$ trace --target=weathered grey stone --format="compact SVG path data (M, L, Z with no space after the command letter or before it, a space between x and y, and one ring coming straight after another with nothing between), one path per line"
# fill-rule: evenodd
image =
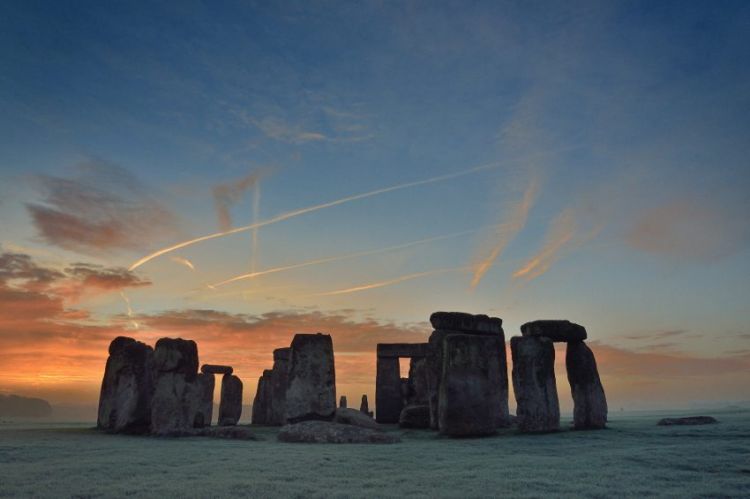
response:
M153 356L154 362L155 389L151 403L151 432L158 435L175 435L205 424L205 413L201 411L206 390L205 381L198 381L198 354L195 342L190 340L163 338L157 341Z
M287 347L274 350L274 361L271 378L270 399L270 414L268 424L277 425L281 425L285 424L285 416L286 394L288 380L289 360L290 348Z
M430 410L428 405L423 404L421 405L408 405L402 409L399 419L399 426L405 428L430 428Z
M566 349L566 362L567 376L571 389L574 406L574 429L600 429L605 427L607 420L607 403L604 390L600 380L594 355L589 347L582 342L568 342Z
M127 337L118 337L111 342L101 387L98 411L97 427L108 431L141 433L149 431L151 415L151 400L154 388L153 371L153 350L150 346Z
M409 375L407 383L406 405L428 405L429 391L427 367L427 362L425 358L412 358L410 361Z
M369 407L368 399L366 394L363 394L361 399L360 412L361 412L365 414L370 414Z
M528 336L511 338L511 348L513 364L512 376L515 395L517 403L517 418L519 430L525 432L535 432L554 431L559 429L559 408L554 369L554 363L555 353L552 341L546 338Z
M382 344L377 344L376 351L378 357L413 358L425 357L427 354L427 343L384 343Z
M222 378L221 397L219 409L219 426L229 426L236 425L241 416L242 410L242 397L243 385L241 380L237 376L230 374L225 374Z
M453 436L465 436L486 435L494 433L498 426L498 418L501 413L501 370L500 353L502 349L502 339L500 335L451 334L445 337L443 351L443 365L439 399L439 430L441 434ZM507 422L507 408L503 419Z
M383 357L378 357L377 362L376 385L376 419L378 423L385 424L392 424L398 422L399 415L403 405L403 398L401 390L400 365L399 358Z
M289 370L286 394L285 420L290 423L294 423L306 420L329 420L333 418L336 408L335 370L334 364L333 345L330 335L318 333L316 334L297 334L292 341L289 360Z
M437 430L439 426L439 400L443 366L444 362L443 355L444 340L449 335L458 333L496 337L500 338L499 348L500 368L498 382L500 386L500 411L497 418L498 427L506 426L508 422L507 418L508 410L508 379L505 340L501 319L484 315L476 315L454 312L437 312L431 315L432 326L451 326L456 329L434 329L428 341L428 347L426 361L426 372L428 392L427 402L430 408L430 427Z
M194 427L198 428L211 426L213 410L213 397L215 386L215 378L213 374L201 373L196 376L196 383L198 384L200 395L194 423Z
M347 397L344 395L343 394L340 398L339 403L339 408L347 408Z
M234 369L230 366L220 365L204 364L201 368L201 372L205 374L232 374Z
M399 436L384 432L356 426L325 421L305 421L282 427L277 436L278 440L283 442L302 443L396 443L401 441Z
M523 336L540 337L545 337L554 342L578 342L583 341L588 337L584 327L566 320L539 320L526 323L521 326L521 331Z
M251 420L251 424L272 424L269 417L272 412L271 402L272 394L272 381L273 375L272 370L264 370L258 381L257 388L252 407Z
M657 424L662 426L681 425L694 425L715 424L719 422L715 418L708 416L690 416L692 417L668 418L664 418L660 420Z
M502 319L481 314L472 314L460 312L439 312L433 313L430 317L430 321L434 330L447 330L456 332L498 334L502 333Z
M380 425L370 416L354 409L344 408L340 408L335 411L334 422L344 424L348 424L373 429L381 429Z

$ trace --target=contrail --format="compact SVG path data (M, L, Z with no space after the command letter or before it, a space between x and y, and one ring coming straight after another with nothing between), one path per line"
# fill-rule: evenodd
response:
M262 178L271 174L276 169L271 167L262 167L251 172L244 177L237 180L214 186L213 189L214 203L220 228L224 231L231 229L231 219L230 208L240 200L243 195L247 190L256 186Z
M475 289L483 277L490 269L496 260L502 253L510 242L525 225L528 218L528 214L535 200L538 189L538 178L533 178L526 190L520 203L512 209L508 219L502 224L498 226L497 239L486 258L476 264L470 287L471 289Z
M260 182L259 180L254 184L253 195L253 204L252 223L257 224L259 220L260 206ZM251 264L250 268L251 272L255 272L256 268L258 251L258 229L257 227L252 230Z
M384 287L410 280L439 274L467 270L471 268L468 266L463 266L461 267L447 268L409 274L388 280L371 283L349 288L314 294L309 296L328 296L346 294Z
M195 268L192 262L186 258L179 256L173 256L171 259L175 262L185 266L194 271L196 269Z
M147 262L161 255L201 242L262 227L305 214L347 203L403 189L449 180L496 168L500 166L500 162L493 162L450 174L434 177L428 179L400 184L343 198L333 201L312 206L284 213L270 219L246 226L228 230L200 237L179 243L156 251L134 262L128 269L132 271Z
M557 259L558 254L562 248L572 240L576 229L576 223L573 209L567 208L554 219L547 235L545 243L538 253L512 274L514 278L523 278L529 281L539 277L547 271Z
M139 329L140 327L138 323L133 319L133 312L129 298L127 297L123 291L120 291L120 295L126 305L127 313L128 317L131 318L131 324L135 329Z
M249 279L268 274L316 265L350 259L404 249L409 247L457 237L473 233L480 229L469 230L423 239L409 242L398 245L335 256L311 260L295 264L273 268L241 275L216 283L208 285L213 289L234 282L246 279Z

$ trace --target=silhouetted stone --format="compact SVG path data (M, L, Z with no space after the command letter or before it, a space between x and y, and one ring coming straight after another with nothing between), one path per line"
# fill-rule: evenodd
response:
M288 383L286 393L285 421L291 423L307 420L329 420L333 418L336 408L335 372L332 340L330 335L318 333L316 334L296 334L292 342L290 351Z
M607 403L604 391L600 379L594 355L590 348L583 342L568 342L566 349L566 366L568 380L570 384L574 406L574 429L600 429L605 427L607 420Z
M427 401L430 408L430 427L437 430L439 426L439 419L438 415L439 407L440 387L444 362L443 355L444 340L449 335L458 333L500 338L498 355L500 364L497 382L500 388L500 409L497 419L497 427L508 425L508 382L507 365L504 334L502 327L502 319L483 315L475 315L457 312L434 312L430 319L435 329L429 338L426 362L426 372L428 391Z
M343 395L342 395L339 400L339 408L347 408L347 397Z
M715 418L708 416L690 416L692 417L668 418L664 418L660 420L657 424L662 426L681 425L696 425L715 424L719 422Z
M559 408L554 369L554 363L555 353L552 341L546 338L529 336L511 338L511 346L513 365L512 373L514 390L517 403L517 418L519 430L526 432L536 432L553 431L559 429Z
M397 443L401 441L399 436L371 429L356 426L325 421L306 421L283 426L277 435L278 441L296 443Z
M366 394L363 394L361 399L360 412L364 413L365 414L370 414L369 408L368 399Z
M386 424L397 423L400 412L403 406L403 397L401 391L400 364L398 357L389 358L377 357L376 386L376 418L379 423Z
M271 406L272 390L272 370L264 370L258 381L256 393L252 405L251 424L271 424L270 417L272 410Z
M193 426L196 428L207 427L211 425L213 410L213 397L215 385L215 378L213 374L201 373L196 376L196 382L199 386L200 396L198 403L198 407Z
M149 430L151 418L151 402L154 389L153 368L153 350L150 346L127 337L118 337L111 342L101 387L97 421L97 427L109 431L143 433Z
M399 419L399 426L403 428L416 428L421 429L430 427L430 411L429 406L425 404L419 405L408 405L402 409Z
M287 391L290 347L276 349L273 351L274 361L271 378L270 399L270 412L268 424L277 425L284 425L285 423L286 389Z
M199 436L222 439L243 440L259 440L252 431L252 429L246 426L236 426L223 426L207 427L202 429L194 430L193 436Z
M237 376L230 374L226 374L222 377L221 396L219 411L219 426L229 426L236 425L241 416L242 410L242 397L243 385L241 380Z
M412 358L410 361L409 375L407 384L406 405L428 405L429 392L427 366L427 362L425 358Z
M201 372L205 374L218 374L222 375L227 374L232 374L234 369L230 366L220 365L204 364L201 368Z
M436 330L447 330L456 332L485 334L500 334L502 331L502 319L481 314L472 314L461 312L442 312L438 311L433 313L430 317L431 326Z
M521 326L521 332L524 337L544 337L549 339L554 342L577 342L584 341L587 337L587 333L584 327L566 320L539 320L526 323Z
M155 384L154 393L151 403L151 432L157 435L172 436L188 433L197 425L201 426L205 424L205 414L202 410L206 391L205 380L198 381L198 357L197 346L193 340L163 338L157 341L153 354Z
M494 433L498 426L498 418L501 413L501 370L500 353L503 341L499 334L487 335L451 334L446 337L444 341L442 378L440 386L439 403L439 430L441 434L453 436L463 436L486 435ZM507 407L503 421L507 422Z
M370 416L362 413L358 410L346 408L340 408L335 411L334 422L342 424L348 424L373 429L379 429L380 425Z

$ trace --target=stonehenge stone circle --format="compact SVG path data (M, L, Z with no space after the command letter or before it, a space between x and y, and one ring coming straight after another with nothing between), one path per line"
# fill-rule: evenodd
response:
M574 429L599 429L605 427L607 420L607 404L605 394L600 379L594 355L590 348L582 341L568 343L566 349L566 363L567 375L571 390L574 403Z
M566 320L539 320L522 324L521 331L523 336L540 337L545 337L554 342L563 342L584 341L587 337L587 333L584 327Z
M551 340L543 337L527 336L511 337L511 348L513 364L512 373L514 390L517 403L517 420L519 429L523 432L541 432L558 430L560 417L554 367L555 351Z
M153 350L150 346L127 337L117 337L111 342L102 383L98 409L97 428L117 432L129 432L140 433L149 431L151 414L151 399L154 387L153 376Z
M226 374L222 378L221 397L219 409L219 426L232 426L237 424L241 416L242 410L242 399L243 385L241 379L232 374Z
M307 420L332 420L336 409L335 371L332 340L330 335L318 333L316 334L296 334L290 347L288 381L286 395L285 419L289 424Z
M504 341L498 333L489 335L451 334L444 338L442 376L439 393L439 430L441 434L453 436L470 436L487 435L495 433L499 423L498 419L501 414L501 365L499 353L502 349L500 343Z

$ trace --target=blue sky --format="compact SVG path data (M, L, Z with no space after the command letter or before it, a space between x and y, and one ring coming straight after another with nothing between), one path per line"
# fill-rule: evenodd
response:
M137 314L196 307L252 315L281 310L351 311L352 316L402 324L421 322L435 309L455 309L503 316L510 337L525 320L561 316L587 325L592 338L622 347L648 349L664 331L681 331L679 341L661 344L655 351L694 356L748 355L750 277L750 136L750 6L744 2L21 2L0 5L0 219L3 250L29 254L48 265L60 267L80 260L120 268L161 247L219 231L213 193L216 185L231 184L259 169L271 170L260 182L259 212L253 215L253 189L246 190L231 208L234 226L376 189L436 177L491 163L497 168L376 196L296 217L261 229L255 258L249 233L223 237L174 252L196 264L193 272L164 255L136 271L153 284L127 292ZM49 176L119 195L135 213L127 223L141 234L103 246L55 239L31 206L53 206ZM253 258L259 270L506 223L531 191L535 194L519 228L506 237L489 229L412 248L291 271L225 286L226 292L250 289L253 296L212 294L204 285L248 272ZM125 312L119 293L83 297L73 305L104 321ZM424 276L370 290L326 296L320 294L463 265L469 269ZM503 250L475 289L471 289L472 269L499 245ZM534 279L513 276L526 264L543 254L548 266Z

